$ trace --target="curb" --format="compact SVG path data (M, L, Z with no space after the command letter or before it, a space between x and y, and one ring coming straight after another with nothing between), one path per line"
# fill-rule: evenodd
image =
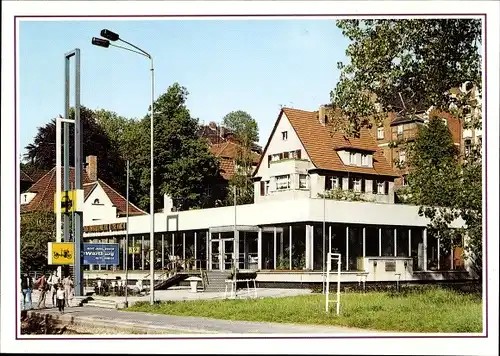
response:
M37 311L28 311L28 317L35 317L44 318L47 316L53 322L57 324L70 325L78 325L87 327L92 326L107 328L124 329L129 330L131 329L139 331L151 331L162 332L160 331L169 332L167 331L183 332L191 334L195 333L214 334L214 332L203 329L181 327L172 325L165 325L161 326L150 324L142 324L135 322L100 320L91 316L75 316L64 314L60 315Z

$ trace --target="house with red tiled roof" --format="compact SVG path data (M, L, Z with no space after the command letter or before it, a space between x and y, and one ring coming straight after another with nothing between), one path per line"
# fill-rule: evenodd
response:
M280 112L255 172L255 203L259 202L278 199L296 199L308 197L315 198L320 194L333 189L350 190L360 193L367 200L386 203L394 203L393 185L397 175L377 145L376 141L368 129L362 129L357 137L346 137L343 133L332 131L324 107L317 111L308 111L289 108L283 108Z
M127 203L125 198L108 184L97 177L97 156L89 156L87 159L87 166L83 173L84 207L84 225L100 223L108 223L108 221L113 221L118 217L125 216L126 212ZM43 211L52 212L54 208L54 197L56 190L56 168L53 168L31 185L31 187L21 194L21 205L20 210L21 214L39 211ZM129 216L147 214L129 201ZM70 187L74 187L75 177L75 169L70 167L70 175L69 179ZM63 172L61 172L61 181L63 178Z
M212 144L210 148L212 153L219 161L219 166L221 174L224 179L229 180L233 177L237 166L236 162L241 146L234 142L226 141L227 142L216 144ZM253 151L250 152L252 164L252 174L260 159L260 155Z

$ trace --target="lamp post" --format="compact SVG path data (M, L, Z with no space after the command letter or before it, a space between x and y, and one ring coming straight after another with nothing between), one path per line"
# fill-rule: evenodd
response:
M144 56L150 60L151 82L151 97L150 136L150 244L151 246L150 251L151 255L150 262L150 302L152 306L154 303L154 272L155 255L154 246L155 248L154 239L154 174L153 170L154 164L153 154L154 134L153 129L154 107L154 72L153 59L150 54L138 47L120 38L118 34L106 29L103 29L100 34L106 39L93 37L92 40L92 44L98 46L106 48L110 46L127 50ZM109 41L120 41L132 47L133 49L113 44Z

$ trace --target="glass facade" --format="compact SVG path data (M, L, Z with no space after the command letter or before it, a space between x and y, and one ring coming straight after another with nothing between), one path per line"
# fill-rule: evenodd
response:
M407 226L383 226L354 224L326 223L325 228L325 258L327 252L341 253L342 271L357 271L362 269L361 258L366 257L410 257L413 261L412 266L414 271L443 271L464 269L462 242L462 237L458 236L452 244L439 240L427 230L427 249L424 248L424 228ZM323 223L300 223L276 226L276 235L273 226L262 227L261 256L259 256L259 233L255 231L239 231L239 269L257 270L261 264L261 270L298 270L311 269L315 271L322 271L324 266L323 245ZM208 230L155 233L155 251L154 262L156 270L169 270L174 268L178 270L205 269L230 269L235 250L233 231L212 233L211 240L208 240ZM128 238L129 249L125 252L125 235L119 235L112 237L94 238L86 241L97 243L118 243L120 251L119 266L100 265L82 266L86 270L123 270L125 266L124 261L127 257L129 270L149 270L151 261L149 234L131 234ZM310 226L311 238L307 247L306 226ZM332 263L332 269L336 269L336 264ZM312 259L306 258L306 251Z

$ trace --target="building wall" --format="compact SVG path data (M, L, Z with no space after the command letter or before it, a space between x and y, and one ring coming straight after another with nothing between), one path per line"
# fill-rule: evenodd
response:
M92 192L87 198L84 204L84 208L83 221L84 226L89 225L102 224L115 223L117 218L116 219L117 212L111 201L106 194L102 187L98 184ZM97 198L100 204L94 204Z
M273 136L271 137L267 148L263 155L261 164L255 176L264 182L269 181L269 195L261 195L260 181L254 182L254 201L257 203L275 199L280 200L304 198L308 196L309 185L305 188L299 188L298 182L299 174L308 174L308 170L314 167L302 144L285 113L282 113ZM301 150L301 159L290 158L270 163L268 161L269 155ZM290 190L277 190L275 176L290 174ZM282 134L285 130L287 133L287 140L282 140Z

